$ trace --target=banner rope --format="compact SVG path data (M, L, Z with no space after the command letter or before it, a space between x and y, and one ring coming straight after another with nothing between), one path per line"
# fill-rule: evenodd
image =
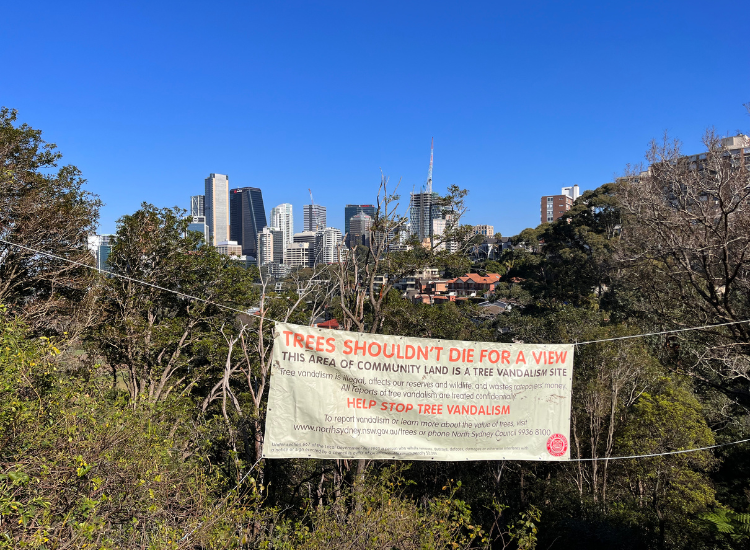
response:
M613 341L692 331L739 324L750 323L750 319L691 327L617 337L579 342L568 342L572 345L583 345ZM242 310L221 304L202 298L177 291L121 274L110 272L106 272L108 276L116 277L167 292L190 299L196 300L225 310L243 314L250 314L248 310ZM67 258L8 241L0 238L0 242L35 253L100 272L95 266L75 261ZM278 323L287 322L263 316L264 319Z

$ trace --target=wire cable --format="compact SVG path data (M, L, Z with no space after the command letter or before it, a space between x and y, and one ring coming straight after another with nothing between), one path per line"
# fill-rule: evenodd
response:
M167 292L190 299L195 300L230 311L244 314L248 314L248 312L224 305L202 298L194 296L177 291L121 274L107 271L107 275L119 278ZM26 246L0 239L0 242L38 254L73 264L82 267L91 269L100 272L97 267L72 260L61 256L38 250ZM277 321L273 319L267 318L268 320Z
M747 442L750 442L750 438L741 440L709 446L691 449L649 454L641 455L622 456L614 457L606 457L584 458L570 459L566 462L605 461L613 460L632 459L654 457L673 455L700 451L723 447L735 445Z
M723 323L678 329L647 333L596 340L580 342L574 343L577 345L581 345L604 342L629 339L660 335L712 328L746 323L750 323L750 319L745 320L734 321Z
M724 323L698 326L632 335L580 342L570 342L570 344L578 345L582 345L660 335L714 328L739 324L750 323L750 318L745 320L733 321ZM227 310L248 315L248 311L235 308L217 303L209 300L184 293L124 275L112 272L107 272L108 276L112 276L175 294L186 298L195 300ZM100 270L94 266L68 259L61 256L42 251L23 245L0 239L0 242L32 252L63 261L100 272ZM279 320L268 317L263 318L267 320L279 323L284 322Z

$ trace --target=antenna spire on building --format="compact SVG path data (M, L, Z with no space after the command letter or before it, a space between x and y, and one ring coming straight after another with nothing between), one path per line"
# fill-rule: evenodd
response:
M426 184L426 193L432 193L432 182L433 160L434 138L433 136L431 143L430 164L429 162L428 176Z

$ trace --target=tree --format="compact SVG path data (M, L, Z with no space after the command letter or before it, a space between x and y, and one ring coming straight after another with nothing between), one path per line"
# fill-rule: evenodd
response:
M93 266L93 259L87 249L87 236L95 231L100 203L97 197L83 190L85 182L76 166L66 165L54 171L62 157L55 145L43 141L42 132L24 124L16 125L17 112L3 107L0 111L0 245L0 302L19 310L36 329L61 332L75 324L76 312L86 308L83 302L92 278L91 270L64 260ZM59 259L39 254L29 249L39 250L65 259ZM8 243L23 245L30 249L20 248Z
M573 207L555 222L542 224L536 228L523 230L516 238L516 243L525 245L537 257L531 258L522 250L506 251L504 258L511 269L510 275L525 277L524 288L545 302L562 302L586 305L597 301L604 296L611 284L611 275L614 268L613 254L618 245L622 218L613 184L606 184L592 191L586 191L576 202Z
M617 194L627 219L623 226L623 246L618 256L622 271L621 284L638 290L633 296L632 307L643 315L653 327L668 329L750 320L750 157L741 150L729 150L714 132L708 132L704 138L706 153L696 157L682 156L679 142L666 139L660 144L653 142L647 156L650 166L647 171L631 170L619 185ZM680 369L706 385L717 389L747 405L750 399L750 323L737 323L729 326L681 333L671 337L672 359Z
M250 307L257 298L252 282L254 275L229 257L221 255L212 247L203 245L200 233L186 231L188 222L181 209L159 209L144 203L140 211L119 219L117 234L108 260L113 273L128 278L103 276L97 291L101 312L97 326L90 332L90 340L112 368L114 375L122 377L134 405L142 401L153 403L165 400L172 392L187 391L205 377L211 369L211 362L201 350L201 343L207 339L216 342L220 327L233 322L238 313ZM221 305L228 306L234 310L222 309Z
M460 265L464 270L470 265L465 255L474 242L473 227L460 225L461 216L466 212L465 199L467 191L455 186L450 186L448 194L436 200L447 220L444 232L422 243L412 238L404 239L408 219L399 213L400 195L388 189L389 179L381 174L381 181L376 201L377 206L370 233L369 246L358 246L346 254L341 254L343 259L336 267L335 272L340 290L338 306L345 329L378 334L384 321L384 301L396 281L422 268L442 266L449 269Z
M618 465L618 481L621 491L618 498L630 500L634 508L641 509L647 531L655 542L657 548L680 547L690 542L687 518L705 512L716 503L714 490L706 473L715 465L711 455L705 451L694 452L629 461ZM643 392L633 406L631 413L617 441L618 450L624 454L657 454L714 445L714 437L703 416L699 402L688 390L668 379L663 379L648 392Z
M270 279L260 274L257 315L239 315L233 323L224 322L219 328L214 322L214 330L222 335L223 341L216 358L223 366L214 378L215 382L202 402L201 409L205 413L212 404L218 403L229 433L229 442L235 456L239 456L242 449L247 462L254 463L262 458L268 382L271 370L271 355L273 347L273 321L277 321L312 325L329 304L337 287L330 274L330 268L323 264L311 270L293 271L285 284L291 284L293 291L280 294L269 290ZM244 437L238 437L236 426Z

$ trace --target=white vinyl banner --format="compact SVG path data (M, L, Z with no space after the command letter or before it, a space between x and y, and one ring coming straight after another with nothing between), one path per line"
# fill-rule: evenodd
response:
M573 346L553 344L507 344L438 340L365 334L278 323L275 328L264 450L265 458L361 458L415 460L568 460L573 358Z

